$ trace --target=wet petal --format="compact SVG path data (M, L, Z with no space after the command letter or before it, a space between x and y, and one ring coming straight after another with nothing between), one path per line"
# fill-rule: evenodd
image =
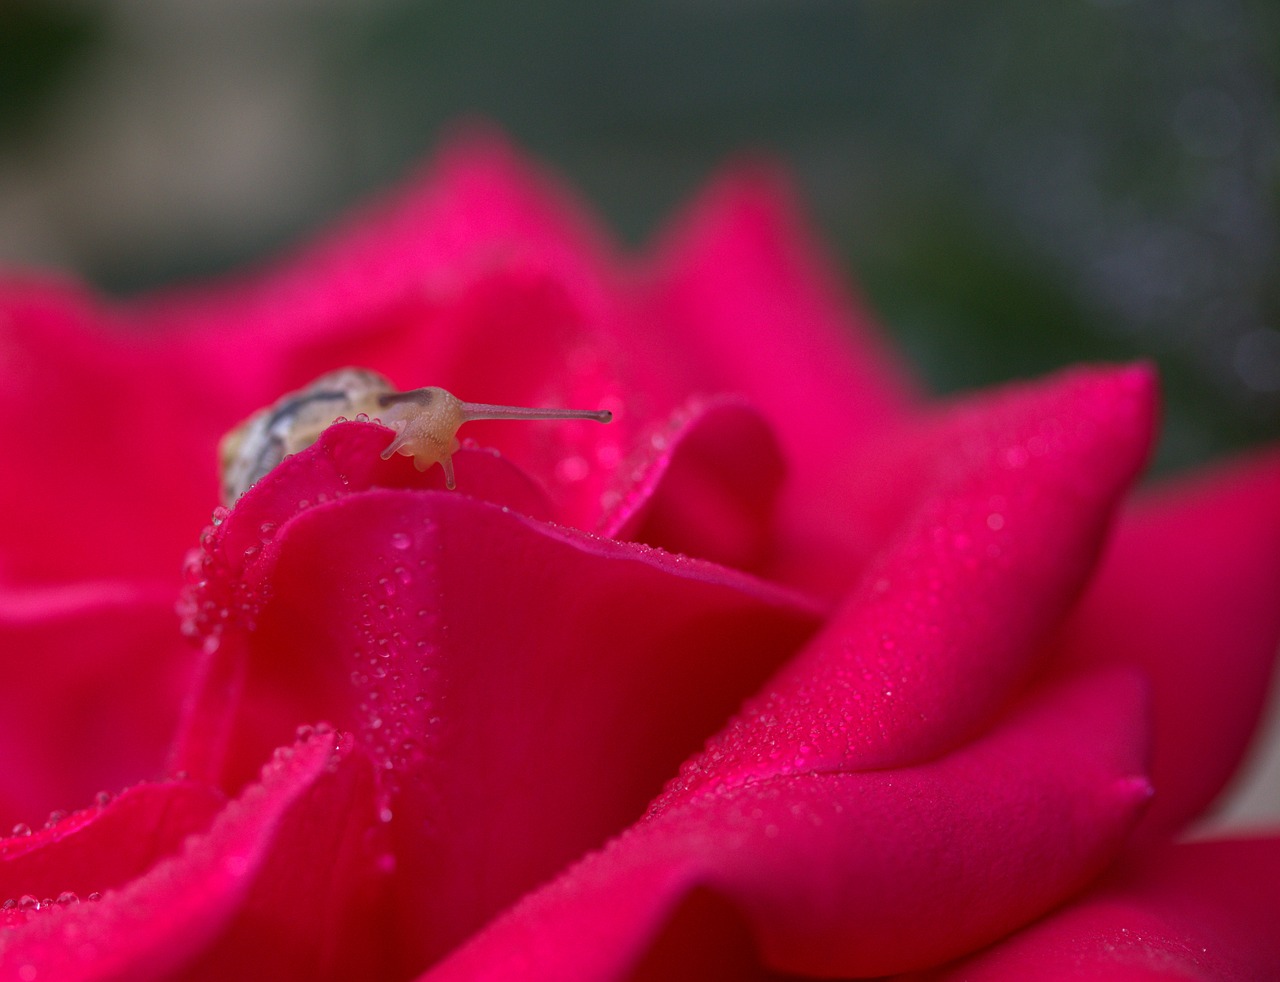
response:
M814 609L794 595L717 566L540 523L458 493L375 489L314 506L281 523L261 552L246 561L238 546L246 520L255 539L262 512L233 510L212 537L210 579L197 596L221 597L199 627L220 644L209 657L208 683L191 719L179 766L234 787L293 719L323 717L355 730L378 764L399 858L399 911L406 937L424 960L441 954L503 906L624 825L660 788L679 762L806 639L817 624ZM301 454L281 465L282 480L311 459ZM518 834L503 830L518 815Z
M810 549L813 565L832 566L831 591L837 592L848 585L848 576L836 577L849 562L829 540L842 534L841 523L831 517L861 466L857 450L864 437L901 421L916 404L916 386L857 300L848 295L824 251L810 236L791 188L781 174L765 165L737 167L716 180L671 222L671 230L657 244L651 266L641 275L640 331L631 343L634 357L653 367L635 382L651 413L663 413L685 399L689 393L737 393L759 408L780 441L790 474L780 509L785 538Z
M809 769L886 767L922 761L955 745L991 717L1036 666L1046 634L1058 625L1086 581L1117 502L1145 459L1152 431L1153 383L1149 371L1136 368L1074 372L1037 385L1012 389L959 405L933 435L944 436L932 479L898 537L873 564L859 587L798 659L792 660L684 772L668 792L675 798L702 787Z
M1011 982L1031 978L1051 982L1104 979L1114 982L1154 982L1158 980L1226 980L1271 978L1280 962L1280 933L1276 929L1276 913L1280 908L1280 839L1262 839L1184 844L1151 850L1124 865L1088 895L981 955L926 977L935 982Z
M860 773L830 772L789 775L708 793L653 815L516 906L422 979L426 980L547 979L600 982L625 978L691 891L707 888L744 917L764 961L778 970L827 976L876 975L930 965L985 944L1041 913L1091 880L1118 849L1151 790L1141 774L1145 745L1142 687L1129 675L1109 674L1071 685L1024 708L993 733L954 754L917 768Z
M625 484L612 493L598 533L608 537L637 542L755 572L762 572L770 563L775 551L774 506L784 478L785 466L775 439L767 424L751 406L738 398L724 397L696 401L681 409L642 443L640 451L620 472Z
M103 892L102 901L26 911L0 939L0 962L17 977L72 979L162 979L199 958L197 978L266 977L341 979L376 971L380 947L372 943L367 914L375 883L366 835L374 824L369 763L330 733L320 733L277 755L260 779L220 813L206 833L189 838L181 852L120 887Z
M1158 488L1125 512L1105 561L1063 634L1065 664L1126 663L1140 665L1153 680L1155 715L1154 781L1159 793L1142 827L1152 837L1171 832L1202 811L1235 771L1252 735L1264 701L1280 638L1280 453L1274 451L1209 470Z
M19 822L39 826L51 810L76 808L100 792L162 775L182 699L194 668L193 654L178 635L172 590L159 586L116 582L93 582L57 587L0 590L0 655L6 683L0 689L0 760L0 829Z
M41 900L71 892L81 901L98 892L119 888L149 870L158 860L177 852L187 836L204 831L225 802L224 795L205 785L184 781L135 785L114 796L104 792L92 807L65 815L40 828L18 826L10 837L0 841L0 900L17 901L23 894ZM27 921L25 905L7 904L3 912L10 926Z

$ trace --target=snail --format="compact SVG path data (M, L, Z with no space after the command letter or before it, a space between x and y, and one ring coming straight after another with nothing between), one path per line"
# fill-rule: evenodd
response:
M501 419L563 420L582 419L605 423L612 421L611 411L521 407L465 402L442 388L431 386L399 392L383 375L367 369L345 368L325 374L298 391L286 394L273 404L251 416L225 435L219 445L223 503L229 505L289 455L310 446L328 426L343 417L376 419L397 432L393 440L380 454L386 460L397 452L412 457L419 472L440 463L450 490L456 487L451 455L460 447L456 432L467 421Z

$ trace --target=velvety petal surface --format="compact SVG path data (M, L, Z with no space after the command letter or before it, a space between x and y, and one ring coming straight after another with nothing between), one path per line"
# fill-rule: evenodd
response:
M397 913L405 940L425 966L514 899L631 821L675 769L817 627L815 608L792 594L719 566L549 525L464 494L374 487L320 503L329 454L379 428L331 428L327 440L285 462L211 532L205 551L211 559L192 599L196 629L210 640L206 679L175 766L236 786L292 719L326 718L355 731L374 756L397 858ZM278 500L283 511L267 542L260 535L267 500ZM305 511L278 488L300 486L314 480ZM375 470L395 463L353 451Z
M1072 668L1082 664L1121 663L1140 665L1153 680L1155 713L1154 781L1159 793L1142 826L1145 834L1157 836L1174 831L1209 805L1239 764L1261 712L1280 637L1280 453L1270 452L1201 472L1146 494L1126 510L1104 562L1063 635L1063 661Z
M802 654L787 665L697 759L689 763L667 793L677 797L706 786L795 770L883 767L918 762L959 743L999 709L1034 667L1045 635L1058 625L1087 579L1115 505L1145 460L1152 432L1153 388L1151 374L1142 368L1080 371L977 399L954 409L943 430L949 431L933 477L899 535L872 564L859 587Z
M791 473L781 503L782 528L792 548L803 553L790 566L793 581L838 595L858 572L847 554L857 543L843 541L846 529L837 513L847 484L856 479L860 465L856 448L867 435L900 422L916 402L916 386L857 299L850 297L806 227L788 181L765 163L727 171L677 216L653 249L654 258L639 277L640 312L647 329L632 343L666 385L665 404L654 407L659 412L694 393L739 393L759 408L779 439Z
M134 331L117 310L62 282L0 280L0 455L11 478L0 483L0 582L31 584L98 578L175 579L193 529L205 520L216 495L213 448L223 428L204 407L224 405L216 379L187 374L171 344L161 337Z
M76 980L121 979L317 978L346 979L377 973L381 947L374 942L370 918L376 893L377 822L372 809L372 778L367 759L351 751L350 740L322 730L277 753L258 781L220 813L206 832L187 839L180 852L119 887L104 891L100 901L36 906L13 915L22 921L0 935L0 974L13 978Z
M759 573L771 565L776 549L774 518L776 500L785 478L785 464L775 438L760 414L740 397L724 397L691 402L650 433L619 473L621 484L606 497L606 509L598 533L607 537L637 542Z
M990 735L947 757L920 767L861 773L822 771L781 775L710 792L656 812L519 904L430 973L423 980L542 979L599 981L624 979L690 892L702 887L725 899L747 922L763 960L779 970L831 976L871 976L933 964L994 939L1065 898L1095 875L1119 847L1151 789L1142 776L1144 749L1143 687L1130 675L1108 673L1065 687L1025 707Z
M1152 849L1128 861L1086 896L982 954L924 978L938 982L1012 982L1031 978L1052 982L1099 980L1106 982L1193 982L1240 982L1273 978L1280 963L1280 933L1276 929L1280 900L1280 838L1185 844Z
M675 393L719 391L741 393L761 409L777 432L787 453L817 471L835 447L875 427L891 423L913 400L916 386L858 303L850 297L805 227L795 195L784 177L766 164L743 166L726 172L671 221L669 231L653 246L654 259L641 278L641 298L653 327L647 342L656 348L652 363L671 362L665 383Z
M195 665L194 655L178 635L172 590L140 583L91 582L64 586L0 590L0 721L0 830L21 822L38 828L53 809L74 809L92 800L98 791L112 791L162 774L180 706Z
M204 831L225 802L224 796L206 785L185 781L135 785L114 796L103 793L92 807L69 814L61 813L42 828L17 827L14 834L0 842L0 915L9 929L36 915L31 903L63 897L63 905L89 899L93 894L122 887L146 872L159 860L177 851L187 836Z

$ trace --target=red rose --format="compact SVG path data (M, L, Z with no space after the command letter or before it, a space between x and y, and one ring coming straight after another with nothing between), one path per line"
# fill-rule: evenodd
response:
M0 804L17 828L0 847L3 978L678 979L880 975L930 969L935 978L1258 978L1280 965L1280 839L1171 845L1234 772L1258 716L1280 630L1280 453L1255 455L1124 503L1152 443L1156 394L1147 367L1090 367L941 404L927 402L839 288L773 174L745 168L717 180L646 261L621 258L566 197L495 138L481 135L448 149L422 180L272 268L230 283L108 304L65 282L8 279L0 287L0 452L9 469L0 487L0 646L6 670ZM615 423L470 423L455 461L459 491L402 457L380 459L389 432L376 422L342 422L272 470L199 535L217 495L216 441L243 417L341 365L369 366L406 388L435 383L474 401L611 408Z

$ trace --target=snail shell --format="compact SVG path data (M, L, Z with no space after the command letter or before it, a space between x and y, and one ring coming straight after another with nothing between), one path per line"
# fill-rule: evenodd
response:
M249 417L225 435L219 445L222 501L228 506L290 454L295 453L312 444L327 427L340 417L353 417L361 413L377 416L379 396L397 391L385 377L369 369L344 368L323 375L302 389L284 395L274 403Z

